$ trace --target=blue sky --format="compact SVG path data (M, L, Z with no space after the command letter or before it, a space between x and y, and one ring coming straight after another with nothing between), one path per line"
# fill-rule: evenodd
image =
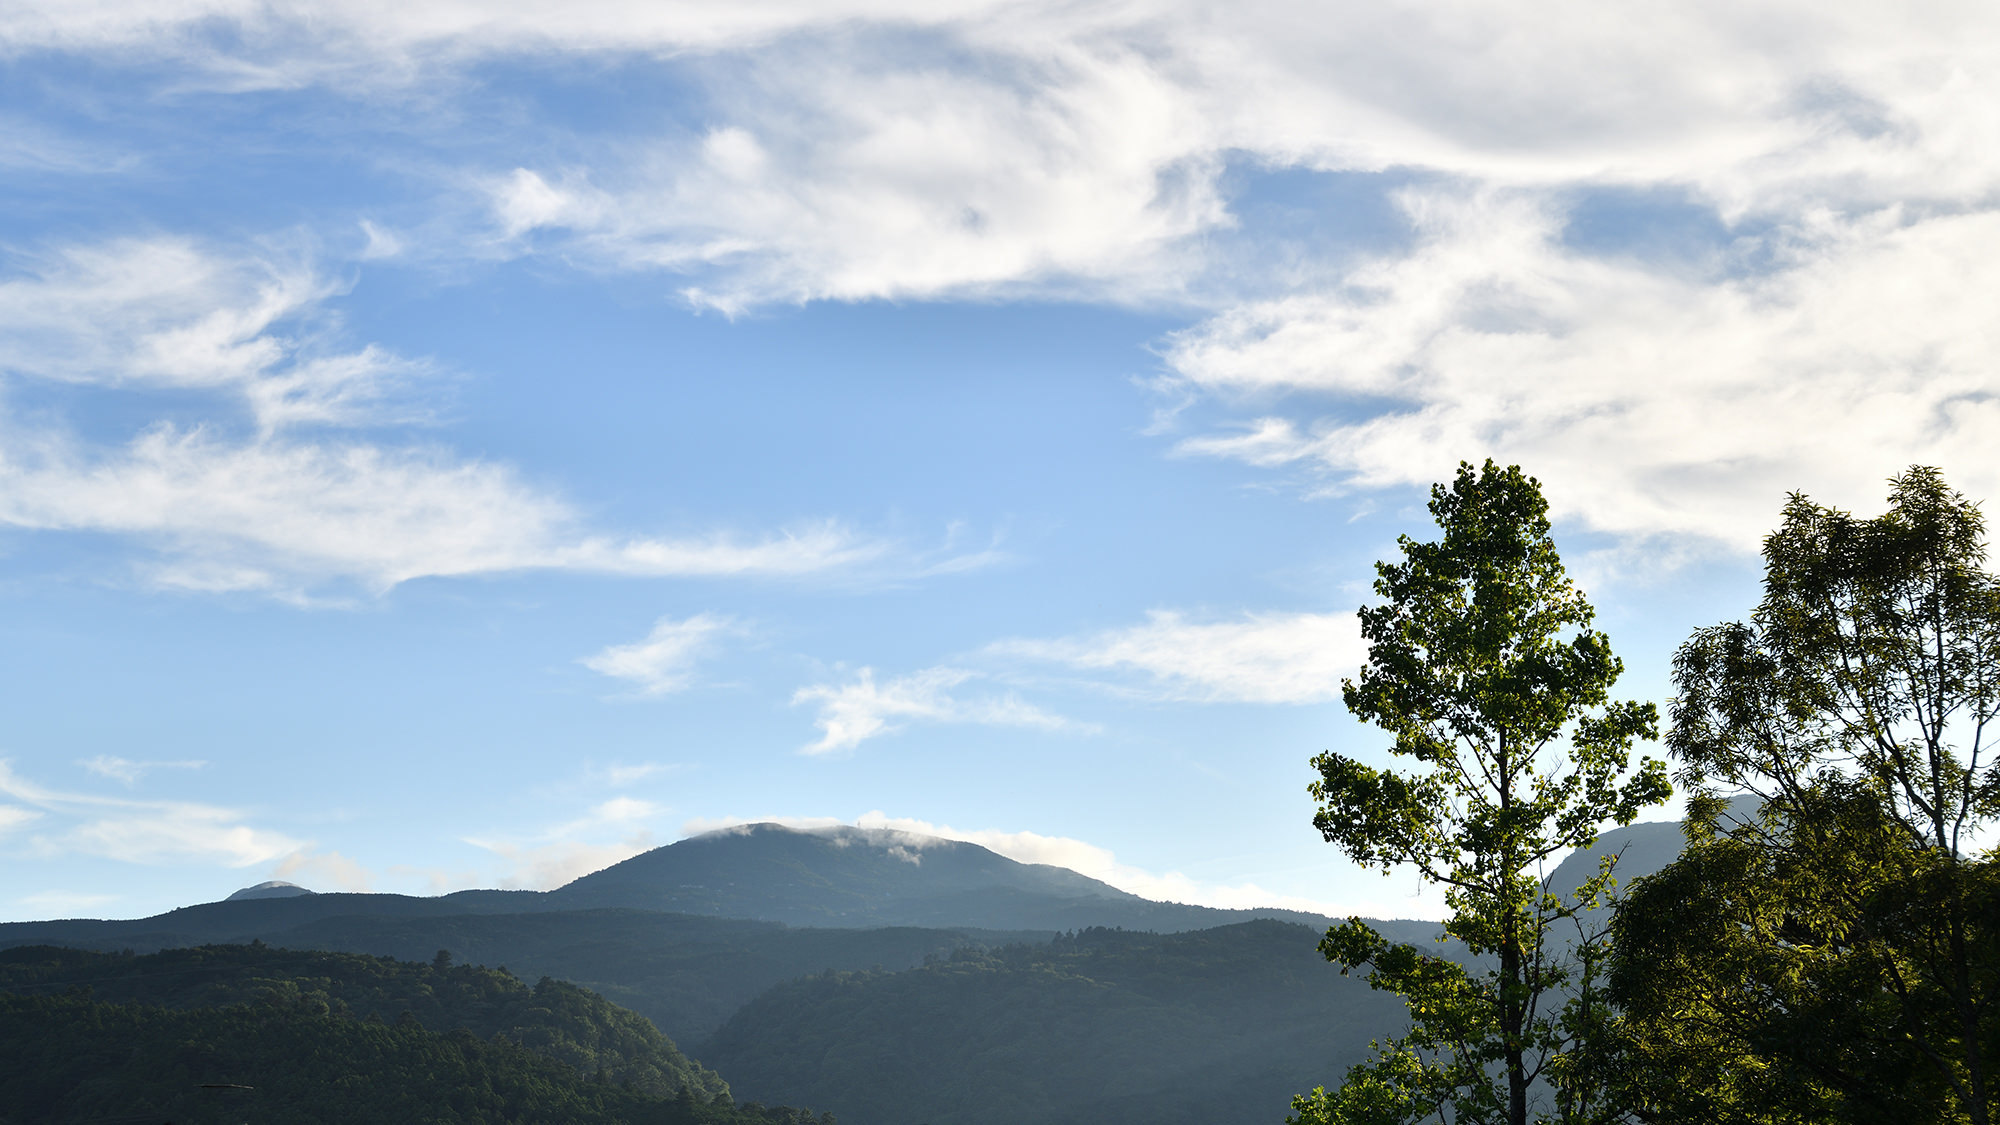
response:
M746 819L885 824L956 836L1181 901L1434 915L1413 880L1353 870L1311 829L1307 760L1322 749L1381 756L1337 698L1361 656L1351 614L1399 533L1425 534L1424 489L1462 459L1518 462L1545 482L1564 551L1628 665L1627 694L1663 699L1671 649L1695 627L1744 614L1756 594L1756 546L1789 490L1873 512L1892 472L1926 462L1976 498L1993 495L2000 235L2000 29L1989 5L1340 5L1133 3L272 4L235 0L0 6L0 596L7 726L0 734L0 918L144 915L278 876L323 890L546 886L701 829Z

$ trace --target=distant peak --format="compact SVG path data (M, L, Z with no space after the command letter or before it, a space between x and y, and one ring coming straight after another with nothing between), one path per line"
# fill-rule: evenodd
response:
M279 880L272 880L241 889L228 896L224 901L232 901L293 897L315 894L311 890L290 882Z

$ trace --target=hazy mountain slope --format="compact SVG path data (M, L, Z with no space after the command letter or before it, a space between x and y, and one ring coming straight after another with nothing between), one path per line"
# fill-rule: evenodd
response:
M1678 858L1686 843L1683 821L1637 823L1603 832L1591 848L1573 852L1553 871L1549 884L1553 891L1566 897L1597 871L1601 857L1612 853L1621 856L1614 871L1620 887L1629 886L1631 880L1656 872ZM1733 798L1724 814L1725 824L1737 821L1748 822L1762 805L1756 796L1744 795Z
M527 977L550 975L577 982L653 1020L669 1037L685 1044L713 1033L737 1009L775 984L826 970L903 969L966 945L1047 940L1052 934L889 928L867 930L790 928L780 924L628 910L595 910L521 915L466 915L436 919L352 917L323 920L265 936L267 941L295 948L347 950L414 959L444 947L465 961L506 966Z
M1290 1096L1338 1079L1347 1066L1364 1058L1371 1038L1394 1033L1403 1021L1403 1003L1331 968L1314 949L1318 933L1304 926L1265 921L1173 936L1094 930L1039 946L1015 946L995 952L964 951L947 960L898 973L826 974L778 987L745 1007L697 1052L734 1081L740 1095L771 1100L807 1100L854 1125L1125 1125L1264 1125L1285 1118Z
M648 1020L572 983L544 978L532 988L506 972L460 964L422 963L344 953L298 952L255 945L201 947L134 956L44 947L20 947L0 952L0 992L43 995L87 988L93 999L177 1009L275 1005L382 1022L411 1021L434 1032L463 1029L485 1041L499 1036L550 1059L647 1093L667 1097L687 1086L706 1103L730 1090L716 1073L689 1059Z
M1626 886L1634 878L1655 872L1678 857L1685 841L1681 822L1641 822L1601 833L1593 847L1572 852L1552 873L1549 883L1552 892L1567 898L1587 879L1597 873L1601 857L1615 853L1620 857L1614 871L1620 887Z

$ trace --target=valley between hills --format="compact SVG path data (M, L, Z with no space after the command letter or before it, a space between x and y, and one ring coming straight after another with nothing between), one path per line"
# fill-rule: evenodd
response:
M0 1096L0 1121L110 1119L135 1107L182 1121L240 1119L262 1097L262 1120L361 1120L386 1097L413 1121L819 1121L829 1114L846 1125L1229 1124L1283 1120L1292 1095L1333 1080L1404 1024L1403 1002L1327 965L1314 946L1332 919L1282 910L1227 910L1150 901L1065 869L1019 863L969 843L856 827L802 831L765 823L710 833L656 849L548 892L470 890L432 898L382 894L319 894L280 883L139 920L68 920L0 925L0 1045L12 1051L83 1037L41 1070L41 1085ZM1680 850L1680 826L1659 822L1606 832L1598 851L1622 850L1625 877L1657 869ZM192 1062L168 1050L142 1068L72 1070L94 1051L147 1059L149 1037L207 1044ZM326 1040L295 1056L316 1059L326 1073L261 1060L254 1046L274 1036ZM1392 940L1433 945L1435 922L1376 921ZM1579 883L1596 859L1579 853L1551 875L1557 890ZM431 1072L451 1074L464 1089L440 1094ZM107 1028L117 1047L89 1041L88 1027ZM228 1103L215 1089L255 1086ZM312 1093L332 1082L349 1101Z

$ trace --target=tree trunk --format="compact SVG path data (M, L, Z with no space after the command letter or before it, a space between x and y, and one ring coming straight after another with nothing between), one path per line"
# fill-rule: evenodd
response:
M1501 1019L1508 1092L1507 1125L1527 1125L1527 1083L1525 1075L1523 1034L1526 1010L1521 1000L1521 951L1514 936L1510 934L1503 941L1501 949Z

